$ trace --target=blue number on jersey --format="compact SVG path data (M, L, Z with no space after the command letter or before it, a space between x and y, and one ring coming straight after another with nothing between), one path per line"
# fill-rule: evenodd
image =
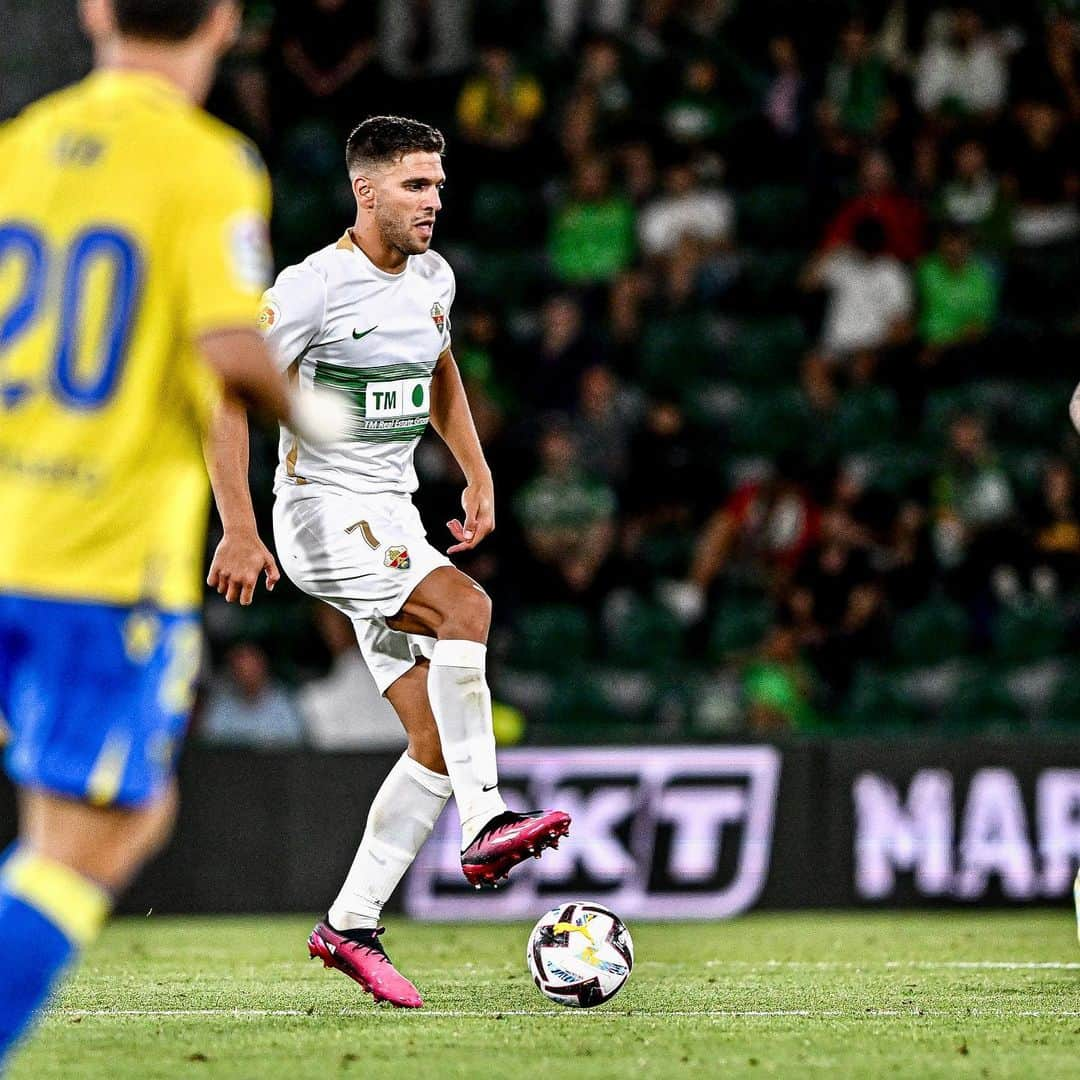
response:
M57 400L74 409L94 409L102 407L114 393L126 353L127 342L137 305L142 266L141 254L133 241L122 232L106 227L92 227L79 234L66 254L60 293L59 338L50 368L50 385ZM0 265L10 258L21 258L25 264L23 288L0 321L0 358L18 337L27 332L41 313L46 291L48 253L43 236L22 223L0 226ZM102 260L112 268L112 290L101 351L94 375L88 379L77 371L79 334L82 327L83 290L87 273ZM8 409L20 403L32 389L29 385L4 382L0 389L0 400Z

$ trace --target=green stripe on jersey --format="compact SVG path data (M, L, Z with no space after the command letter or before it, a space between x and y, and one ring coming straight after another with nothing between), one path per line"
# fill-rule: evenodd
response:
M348 367L317 361L315 365L314 380L317 384L333 389L345 395L352 403L353 425L350 437L355 440L380 442L409 441L423 434L429 421L430 387L433 366L419 363L390 365L365 368Z

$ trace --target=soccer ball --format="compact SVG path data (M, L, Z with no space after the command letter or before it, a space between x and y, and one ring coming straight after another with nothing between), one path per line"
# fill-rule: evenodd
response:
M593 901L571 901L551 909L537 922L529 936L526 951L526 960L532 978L540 992L552 1001L571 1007L590 1008L610 1000L625 984L633 967L634 955L632 939L627 928L613 912Z

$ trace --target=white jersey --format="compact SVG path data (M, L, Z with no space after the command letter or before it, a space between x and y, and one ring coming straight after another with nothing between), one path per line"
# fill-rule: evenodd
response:
M455 278L447 262L434 251L408 257L405 269L395 275L377 268L346 233L337 243L321 249L297 265L284 269L264 296L259 323L283 371L289 370L303 388L317 384L339 390L353 400L354 426L348 440L328 446L312 446L282 427L275 493L287 485L321 485L353 494L412 493L417 486L413 452L429 421L431 378L438 358L451 344L449 312L455 295Z

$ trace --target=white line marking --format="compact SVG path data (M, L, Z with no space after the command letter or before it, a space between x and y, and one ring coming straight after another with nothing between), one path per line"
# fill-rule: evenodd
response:
M757 1018L856 1019L865 1018L938 1017L993 1018L1017 1017L1059 1019L1080 1018L1080 1010L981 1010L977 1009L929 1010L914 1008L901 1010L865 1009L841 1010L804 1010L800 1009L756 1010L723 1009L709 1010L664 1010L606 1009L596 1012L567 1008L556 1010L446 1010L422 1008L418 1010L393 1010L394 1015L424 1017L493 1019L497 1017L564 1017L576 1015L617 1018L636 1017L661 1019L672 1018L723 1019ZM55 1008L49 1014L50 1019L65 1020L89 1018L232 1018L237 1019L289 1017L323 1020L333 1017L370 1017L386 1014L387 1010L372 1008L364 1010L349 1009L318 1011L287 1009L83 1009Z
M776 960L748 961L715 959L706 961L705 967L768 968L772 969L787 968L823 970L864 970L880 967L890 970L904 969L921 970L1080 970L1080 962L1046 961L872 961L810 961ZM650 963L646 961L638 966Z

